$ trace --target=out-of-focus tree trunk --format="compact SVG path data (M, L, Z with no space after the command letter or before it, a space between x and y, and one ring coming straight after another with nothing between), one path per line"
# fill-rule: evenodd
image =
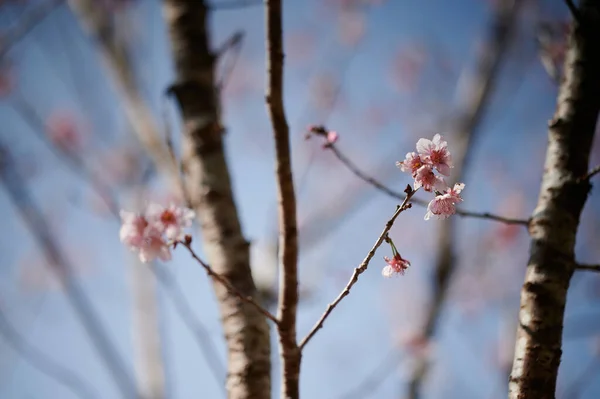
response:
M590 190L589 179L581 179L587 172L590 152L600 107L600 53L597 48L600 41L600 2L596 0L581 0L578 15L579 22L574 22L569 41L565 66L565 74L559 90L556 112L549 124L547 149L544 172L537 206L533 213L529 230L531 237L530 255L522 292L514 359L509 385L509 399L550 399L555 397L556 380L562 352L562 334L564 313L568 288L575 264L574 249L580 215Z
M256 295L256 290L251 274L249 259L249 244L243 236L233 195L228 167L225 160L218 94L215 88L215 57L209 46L206 3L200 0L164 0L164 15L169 31L174 56L177 81L171 88L179 103L184 123L183 151L182 162L185 173L186 190L192 206L196 210L202 231L203 248L213 269L228 279L238 290L247 295ZM223 285L215 282L214 287L219 304L228 351L228 366L227 389L229 398L271 398L269 327L264 316L255 308L228 291Z
M461 180L467 168L470 155L470 151L488 105L489 99L494 90L500 68L510 42L512 31L517 18L519 8L525 0L502 0L498 5L494 16L491 22L490 33L478 60L475 72L470 76L462 94L458 118L455 127L456 135L452 139L452 154L454 163L453 176ZM450 282L456 266L456 256L454 252L455 242L455 218L450 218L441 222L438 240L438 250L434 275L433 297L430 308L425 319L423 338L427 340L431 339L435 333L440 314L444 305ZM409 382L409 398L415 399L419 398L421 389L429 367L429 361L425 358L420 358Z
M131 265L131 283L133 295L134 310L133 314L134 322L133 330L136 360L135 365L139 391L144 399L162 399L166 398L165 389L165 375L159 321L156 280L148 266L140 262L136 257L132 256Z
M68 0L69 5L79 20L81 25L98 44L100 52L123 103L123 109L135 135L157 166L170 173L170 177L177 178L178 174L158 127L156 120L149 105L143 97L135 76L129 49L124 41L117 33L113 24L113 20L110 14L103 5L94 0Z

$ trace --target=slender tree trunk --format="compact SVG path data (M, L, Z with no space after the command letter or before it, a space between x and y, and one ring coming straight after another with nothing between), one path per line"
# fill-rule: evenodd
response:
M597 48L600 41L600 0L581 0L577 19L582 23L574 22L569 41L565 65L565 75L559 90L556 112L549 124L547 154L537 207L534 211L529 229L531 237L530 255L524 284L521 293L521 302L514 359L509 386L509 399L551 399L555 397L556 380L562 352L562 329L567 292L574 267L574 248L580 215L590 189L589 179L581 179L587 172L590 151L600 108L600 53Z
M255 295L256 291L249 264L249 245L243 236L233 196L229 172L225 159L222 137L223 129L220 119L219 105L214 76L215 58L209 47L206 4L200 0L164 0L164 14L169 30L178 82L171 87L179 103L184 123L183 152L182 160L187 191L191 204L197 212L202 231L203 247L214 270L224 276L238 289L248 295ZM248 398L271 399L269 327L264 316L255 308L231 293L217 281L214 286L219 304L228 351L228 372L227 383L228 397L237 399Z
M483 51L477 62L476 70L469 80L460 103L461 113L456 122L455 129L457 134L452 140L452 153L454 164L452 175L461 180L468 166L472 146L496 84L502 62L505 57L519 9L524 0L502 0L497 6L497 10L493 16L488 38ZM456 266L455 241L455 218L451 218L441 223L438 239L438 250L434 275L434 296L426 317L423 332L423 338L430 340L436 332L437 325ZM420 397L421 389L429 368L429 359L422 358L417 364L409 384L409 398L416 399Z
M266 0L267 68L268 82L266 100L274 134L276 161L276 171L278 194L279 242L279 262L281 266L279 292L278 313L277 317L280 321L278 327L282 373L281 397L287 399L298 399L301 352L297 345L296 328L296 318L298 299L298 280L297 271L298 249L298 237L296 215L296 202L291 165L291 159L289 137L289 128L286 117L283 100L283 77L284 65L281 0Z

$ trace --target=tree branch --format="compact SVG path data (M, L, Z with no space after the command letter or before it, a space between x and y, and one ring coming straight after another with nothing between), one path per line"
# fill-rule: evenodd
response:
M509 386L509 398L554 398L558 371L561 359L564 312L570 280L575 267L574 250L580 216L591 187L589 182L577 182L575 178L586 174L600 106L600 54L597 50L597 44L600 40L600 2L593 0L582 0L579 7L581 23L575 23L570 34L565 64L565 75L559 90L555 114L549 125L545 166L538 201L529 229L531 237L530 254L524 284L522 290L515 352Z
M48 0L33 6L30 10L26 11L17 23L8 30L2 33L2 37L0 43L0 61L4 58L8 52L15 44L21 40L32 30L62 4L66 0Z
M579 263L575 265L575 270L579 270L593 272L600 272L600 265L584 265Z
M579 10L574 3L573 0L565 0L565 2L571 13L574 19L579 22L581 21L580 12Z
M404 200L406 194L403 194L390 188L374 178L366 174L362 171L344 154L339 150L335 144L328 145L328 147L339 160L355 175L362 180L371 185L383 193L395 199ZM508 218L487 212L482 213L462 210L457 208L455 214L464 217L468 217L491 220L501 222L507 224L514 224L526 226L529 224L529 220ZM420 199L414 199L413 203L424 207L428 206L428 202Z
M65 291L66 297L86 331L99 355L104 362L121 393L123 398L138 399L138 394L124 362L110 338L86 293L81 288L74 278L73 268L53 239L52 234L43 214L34 202L23 183L23 179L18 174L16 165L4 143L0 143L0 174L9 196L44 253L52 270L61 282Z
M225 157L219 98L215 77L215 56L209 47L208 10L204 0L163 0L163 14L168 27L177 80L170 88L178 103L183 121L182 155L181 162L186 173L185 184L191 207L195 210L202 232L202 240L208 262L217 274L222 276L246 298L256 296L256 289L250 269L249 245L243 235L233 194L229 170ZM266 315L248 301L242 300L225 286L216 280L212 279L219 306L228 352L227 390L229 399L271 399L271 352L269 332Z
M298 237L296 215L296 200L292 173L288 125L283 102L283 85L284 63L281 0L266 0L266 14L267 72L268 78L266 102L274 133L276 164L276 176L278 196L280 284L279 289L278 316L280 322L278 326L280 353L282 364L282 379L281 396L287 399L299 399L299 380L301 353L297 344L296 317L299 294L297 266L298 256Z
M582 264L576 264L575 266L575 270L586 271L600 272L600 264L596 265Z
M243 301L252 305L266 317L272 321L277 325L281 323L276 317L263 307L250 296L245 295L234 286L223 276L214 271L211 267L199 258L188 243L181 241L178 243L182 245L189 251L191 255L205 270L210 277L221 284L233 294Z
M582 179L583 180L589 180L595 175L599 173L600 173L600 165L597 165L597 166L591 169Z
M352 287L357 282L360 275L367 270L370 261L374 256L376 251L383 242L394 223L396 219L402 212L411 207L411 204L408 202L418 190L412 191L409 186L407 189L407 194L402 204L398 206L395 212L391 218L386 224L382 232L376 241L374 245L360 265L354 269L354 271L349 281L345 287L332 303L328 305L325 311L317 322L306 336L300 341L299 347L301 351L319 330L322 328L324 323L327 318L344 297L348 296Z
M6 316L0 305L0 333L6 342L33 367L42 373L55 380L66 387L82 399L95 399L100 397L98 395L89 384L89 383L81 379L77 374L58 363L26 341L11 323Z

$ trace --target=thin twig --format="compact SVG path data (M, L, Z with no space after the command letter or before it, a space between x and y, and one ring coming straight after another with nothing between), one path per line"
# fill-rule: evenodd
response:
M8 30L2 33L2 40L0 46L0 60L4 58L7 53L16 43L22 39L35 27L40 23L64 2L64 0L49 0L39 4L27 11L25 13L15 25Z
M339 160L356 176L385 194L396 199L405 200L405 195L397 191L393 190L374 178L366 174L362 171L346 156L333 144L327 146ZM456 215L464 217L468 217L492 220L508 224L514 224L528 226L530 220L508 218L487 212L475 212L456 209ZM420 206L428 206L427 202L420 199L414 199L412 202Z
M42 373L54 379L72 391L77 396L83 399L94 399L99 397L87 381L85 381L72 371L61 365L27 341L10 322L0 306L0 334L5 338L3 339L33 367Z
M333 302L328 305L325 311L317 322L306 336L300 341L299 347L301 351L307 343L311 340L318 330L322 328L325 320L340 302L345 297L349 294L352 287L357 282L360 275L367 270L370 261L374 256L376 251L382 243L393 225L394 221L402 212L411 207L412 206L408 202L418 190L409 190L409 186L407 190L408 192L401 205L397 207L396 211L391 218L386 224L381 234L376 241L374 245L360 265L355 269L349 281L342 291Z
M225 87L232 75L240 55L245 34L242 30L233 34L221 47L216 54L216 58L224 57L224 54L230 49L232 53L231 60L222 67L223 71L220 78L216 84L217 90L222 91Z
M586 181L586 180L590 180L593 176L599 173L600 173L600 165L597 165L597 166L590 170L581 180Z
M596 265L582 264L578 264L575 266L575 270L588 271L596 272L600 272L600 264Z
M565 2L571 13L574 19L579 23L581 22L581 18L579 9L577 7L574 3L573 0L565 0Z
M191 247L191 245L181 241L177 242L187 248L191 255L205 270L209 276L220 283L241 300L252 305L266 317L277 325L279 324L279 320L250 296L245 295L234 286L223 276L217 273L207 264L200 258L196 254Z
M282 0L266 0L266 35L267 51L266 55L267 79L266 103L273 130L275 149L279 231L278 255L280 267L279 299L277 309L277 316L280 321L278 327L280 358L282 363L281 390L281 398L299 399L299 381L301 353L297 344L297 332L296 327L299 296L298 287L298 239L296 197L293 178L290 145L290 133L285 111L283 91L284 87L284 61L282 15Z

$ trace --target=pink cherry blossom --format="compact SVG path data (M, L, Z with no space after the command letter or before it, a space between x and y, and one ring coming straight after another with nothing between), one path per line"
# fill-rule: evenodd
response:
M455 204L463 201L462 197L459 195L464 188L464 183L456 183L453 188L448 188L444 194L436 196L428 205L427 212L424 218L425 220L429 220L431 216L435 215L439 219L444 219L456 213Z
M152 204L148 206L147 215L150 222L160 233L164 233L168 240L181 240L184 235L183 229L190 227L195 216L195 212L190 209L172 204L165 208L163 206L156 204Z
M122 225L119 233L121 242L130 247L134 248L138 248L142 245L144 238L144 233L146 228L149 224L144 216L135 213L122 210L120 214L122 221Z
M387 278L391 277L396 274L404 275L405 271L409 267L411 263L409 261L402 258L398 252L393 258L383 257L387 264L382 271L382 275Z
M418 169L424 165L424 163L420 155L415 152L411 152L406 154L405 160L401 162L397 162L396 165L404 172L410 172L414 177Z
M422 165L414 174L414 189L416 190L421 187L426 191L430 192L435 190L438 191L444 191L447 187L445 182L443 178L434 174L432 165Z
M163 261L167 261L171 260L171 255L169 247L163 238L160 231L153 226L148 226L145 231L144 238L140 247L139 248L139 254L140 260L144 263L150 262L157 258Z
M422 138L417 141L416 147L418 152L424 161L430 164L442 174L448 176L450 172L449 169L453 167L450 153L447 147L447 142L443 140L442 136L440 134L436 134L432 140Z

